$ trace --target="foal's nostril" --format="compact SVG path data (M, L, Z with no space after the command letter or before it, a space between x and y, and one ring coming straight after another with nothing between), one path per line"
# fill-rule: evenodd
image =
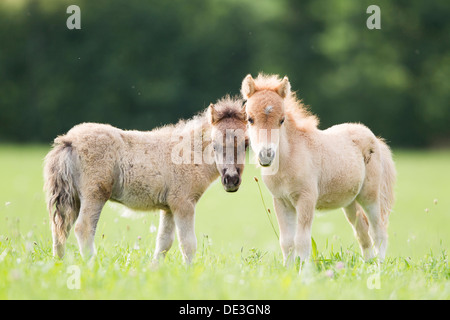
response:
M275 156L275 151L274 151L270 148L265 148L261 150L258 156L260 164L263 166L269 166L272 162Z
M268 149L264 149L260 151L259 156L261 158L265 158L270 159L274 157L274 151L270 148Z
M240 183L240 179L239 175L235 175L232 177L230 177L230 184L235 185L235 186L239 184Z
M268 159L272 159L275 156L275 152L270 148L269 149L265 149L261 151L260 155L263 155L261 156Z
M275 155L275 152L271 149L264 149L259 153L259 157L262 158L272 159Z
M228 174L225 174L223 178L223 183L228 186L235 186L239 184L240 183L240 179L239 175L234 175L232 176Z

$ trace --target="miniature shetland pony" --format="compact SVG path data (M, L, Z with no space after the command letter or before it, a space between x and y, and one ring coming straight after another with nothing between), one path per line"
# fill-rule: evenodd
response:
M325 130L318 130L318 119L308 111L291 90L288 78L260 74L255 80L250 74L243 80L241 92L246 101L246 110L249 125L248 132L251 145L262 168L263 180L272 194L280 232L280 243L285 265L289 265L298 256L302 262L309 257L311 245L311 228L315 209L323 210L343 208L347 218L353 228L365 259L371 259L377 254L382 261L385 256L388 238L387 232L388 218L394 202L394 187L396 172L389 147L362 124L347 123L334 126Z
M238 191L244 166L246 142L246 116L242 106L242 101L228 96L211 105L201 114L188 121L181 121L176 125L169 125L148 132L134 131L124 131L106 124L86 123L75 126L66 134L55 139L53 148L45 158L44 177L48 208L52 225L53 243L53 254L63 258L66 240L73 225L81 253L83 257L90 257L95 254L94 239L97 224L103 207L107 200L115 201L137 210L160 210L160 221L155 250L154 259L163 258L172 245L176 231L184 261L189 264L194 256L197 244L194 228L194 211L197 202L208 187L219 175L226 192ZM234 153L230 157L230 148Z

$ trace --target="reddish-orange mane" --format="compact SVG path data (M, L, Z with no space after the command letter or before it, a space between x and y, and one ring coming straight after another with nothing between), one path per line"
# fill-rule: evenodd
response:
M301 99L298 99L295 92L289 91L289 94L285 98L284 106L287 117L293 120L299 130L304 131L310 131L316 129L319 123L318 118L309 111L306 106L302 103ZM260 73L254 80L255 88L254 86L255 93L259 91L268 90L278 93L279 88L282 81L277 75L267 75Z

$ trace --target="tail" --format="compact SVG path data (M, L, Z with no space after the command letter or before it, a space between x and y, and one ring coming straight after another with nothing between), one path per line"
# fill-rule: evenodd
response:
M394 190L394 186L396 181L396 172L395 165L393 160L391 151L387 144L381 139L379 139L379 142L381 154L382 174L382 178L380 192L380 201L381 215L384 223L387 225L389 215L393 207L395 200Z
M64 243L71 227L77 218L79 210L79 199L74 179L76 170L75 163L76 159L72 145L72 143L63 136L55 139L53 148L46 156L44 162L44 189L46 193L47 208L52 222L52 227L53 237L57 239L59 243Z

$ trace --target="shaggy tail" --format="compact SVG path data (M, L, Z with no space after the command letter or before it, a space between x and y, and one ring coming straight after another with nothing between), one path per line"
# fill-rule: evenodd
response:
M53 238L61 244L64 244L71 227L77 218L79 210L79 199L74 179L75 165L76 158L74 152L71 142L66 140L65 137L59 137L55 139L53 148L46 156L44 162L44 189L46 193L47 208L52 222L52 226Z
M379 139L380 148L381 152L382 174L381 190L380 195L380 200L381 214L383 221L386 225L395 200L394 191L394 187L396 179L396 172L395 165L393 160L391 151L387 144L383 140Z

